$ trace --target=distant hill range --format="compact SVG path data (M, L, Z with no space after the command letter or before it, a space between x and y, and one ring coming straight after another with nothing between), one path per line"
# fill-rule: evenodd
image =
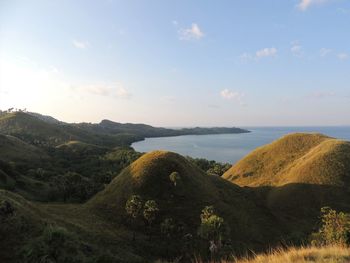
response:
M100 145L116 146L123 145L129 145L133 142L141 140L148 137L158 137L188 135L221 134L228 133L246 133L250 131L235 127L227 128L223 127L203 128L195 127L197 128L171 129L154 127L146 124L119 123L108 120L102 120L99 124L83 123L73 123L73 124L62 122L52 117L30 112L25 112L24 111L7 113L3 111L0 115L0 133L15 136L27 142L38 145L55 146L73 140Z

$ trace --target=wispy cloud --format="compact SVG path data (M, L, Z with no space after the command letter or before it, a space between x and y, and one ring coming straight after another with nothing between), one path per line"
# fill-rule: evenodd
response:
M276 55L278 51L276 48L272 47L270 48L266 48L256 51L256 57L259 58L268 57L272 57Z
M104 83L100 84L83 85L79 86L72 86L72 89L75 90L89 93L95 95L111 97L123 99L129 99L131 96L130 92L120 83L115 83L107 84Z
M240 59L245 62L249 61L254 59L254 56L251 54L246 52L240 55Z
M227 89L223 89L220 93L220 95L223 99L228 100L234 100L238 102L239 102L240 105L246 105L243 100L243 99L245 96L245 94L241 92L238 92Z
M278 51L276 48L272 47L270 48L264 48L260 50L256 51L254 55L250 53L246 52L242 53L239 57L241 61L246 62L254 60L256 61L259 59L268 57L272 57L276 56Z
M73 40L72 42L73 46L79 49L86 49L90 47L90 45L88 41Z
M192 23L191 27L182 29L181 28L178 32L180 40L199 40L205 36L205 35L198 25L199 24L193 23ZM173 20L173 24L176 25L177 25L177 21L175 24Z
M349 59L349 54L345 53L338 53L337 56L339 60L345 60Z
M331 1L332 0L300 0L300 1L297 6L298 9L302 11L306 11L309 8L313 6L324 4Z
M325 48L321 48L320 51L320 56L323 57L327 56L328 54L332 52L332 50L330 49Z
M335 92L325 91L315 91L317 92L313 92L307 95L307 98L316 99L320 99L332 97L336 96L336 93Z
M290 44L292 45L290 49L291 53L292 51L293 56L298 57L303 57L304 53L303 51L303 47L300 45L299 41L294 41Z

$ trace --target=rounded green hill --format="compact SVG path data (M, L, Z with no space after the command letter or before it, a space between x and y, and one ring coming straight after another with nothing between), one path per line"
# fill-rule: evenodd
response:
M85 208L103 216L103 220L125 222L125 205L127 200L131 195L138 194L145 200L154 200L159 204L160 212L160 219L170 217L177 221L185 224L188 231L195 235L200 222L200 212L206 205L213 205L218 212L232 228L231 232L233 241L241 247L249 244L257 248L265 246L266 239L273 243L279 230L275 226L279 224L264 208L256 204L253 193L232 184L217 176L209 176L182 156L175 153L163 151L153 151L142 156L123 171L102 191L85 204ZM169 177L172 172L177 172L179 177L176 187Z

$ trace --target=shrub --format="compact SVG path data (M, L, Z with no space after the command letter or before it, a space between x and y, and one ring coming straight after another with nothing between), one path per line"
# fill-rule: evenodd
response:
M311 234L311 243L314 245L343 245L347 244L349 240L350 228L350 215L342 212L338 212L334 210L329 207L322 207L321 210L321 222L322 224L318 232Z
M151 226L153 222L156 218L157 215L159 211L158 205L157 205L156 201L152 200L147 200L144 206L144 208L143 215L146 220L150 226Z
M86 256L82 252L79 248L79 243L75 236L64 228L55 226L48 226L43 231L42 235L35 239L30 241L27 245L24 246L21 252L22 262L27 263L35 263L40 262L44 263L59 262L86 262L87 260Z
M177 184L181 179L180 174L177 172L172 172L169 176L170 181L174 184L175 188Z

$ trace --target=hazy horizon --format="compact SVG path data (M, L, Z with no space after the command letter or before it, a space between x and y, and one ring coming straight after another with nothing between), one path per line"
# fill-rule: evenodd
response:
M122 1L116 0L90 1L12 1L5 0L0 2L0 110L15 107L51 116L66 122L98 122L104 119L125 123L144 123L160 127L192 127L235 126L240 127L349 126L350 98L350 36L347 29L350 24L350 3L344 0L232 1L223 1L219 4L211 1L185 1L167 2L159 0L145 1Z

